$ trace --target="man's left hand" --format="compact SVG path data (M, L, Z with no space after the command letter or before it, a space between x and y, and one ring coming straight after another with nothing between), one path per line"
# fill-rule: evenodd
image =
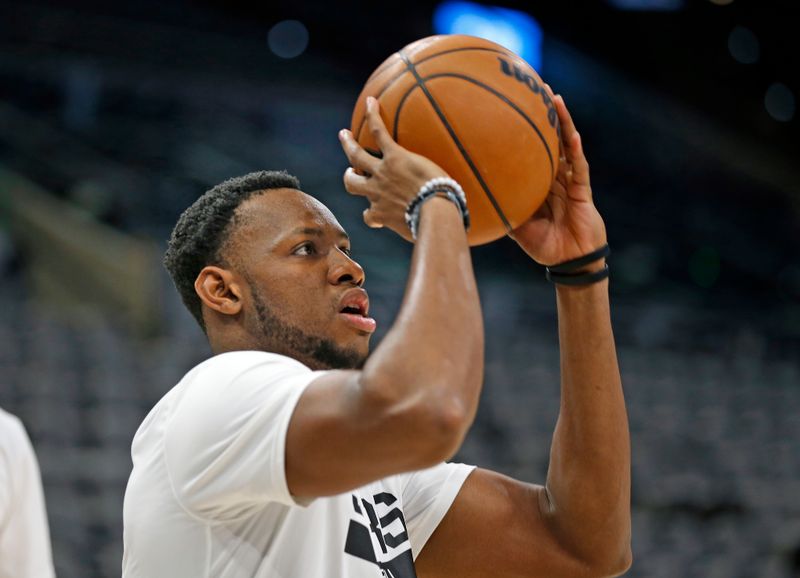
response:
M561 95L554 95L547 85L557 111L561 128L561 152L558 171L545 201L533 216L509 234L537 263L548 266L580 257L597 249L607 243L607 237L604 222L593 202L589 173L589 166L583 151L581 138ZM591 264L590 269L602 268L602 262Z

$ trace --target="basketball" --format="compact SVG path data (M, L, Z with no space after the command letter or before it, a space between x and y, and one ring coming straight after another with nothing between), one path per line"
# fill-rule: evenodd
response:
M352 133L361 146L375 155L379 152L365 122L366 98L371 95L378 99L382 118L395 141L405 148L432 159L461 185L466 195L471 222L468 238L470 246L484 244L500 238L527 220L545 200L558 167L559 149L559 127L555 107L537 72L515 53L491 41L466 35L439 35L418 40L391 55L369 77L354 107L351 125Z

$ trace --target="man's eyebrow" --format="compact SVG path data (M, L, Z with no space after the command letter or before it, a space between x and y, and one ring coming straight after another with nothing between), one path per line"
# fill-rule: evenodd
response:
M322 229L314 227L301 227L292 231L290 235L310 235L320 237L324 236L324 232ZM338 237L349 240L349 237L345 231L339 231Z

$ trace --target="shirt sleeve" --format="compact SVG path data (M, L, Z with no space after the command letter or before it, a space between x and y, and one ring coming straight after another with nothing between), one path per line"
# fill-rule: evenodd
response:
M228 358L216 362L193 378L178 401L164 433L164 454L168 474L176 498L189 513L201 518L219 520L234 519L254 508L272 502L288 505L302 505L291 496L287 485L285 471L285 443L290 420L299 399L307 386L323 372L314 372L293 360L276 355L253 352L223 353Z
M413 556L415 560L430 537L445 515L456 498L463 484L475 466L458 463L443 463L430 468L402 475L405 479L402 493L403 497L403 509Z

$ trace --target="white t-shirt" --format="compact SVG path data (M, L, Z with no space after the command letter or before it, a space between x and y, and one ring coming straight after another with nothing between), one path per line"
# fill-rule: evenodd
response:
M284 469L285 440L290 418L305 387L321 374L288 357L253 350L219 354L193 368L149 413L134 437L132 448L133 470L125 493L123 578L413 578L413 562L449 508L473 467L460 464L442 464L422 471L392 476L338 496L317 499L301 505L289 494Z
M0 409L0 578L52 578L54 573L49 533L44 499L39 468L33 448L22 424L18 418Z

